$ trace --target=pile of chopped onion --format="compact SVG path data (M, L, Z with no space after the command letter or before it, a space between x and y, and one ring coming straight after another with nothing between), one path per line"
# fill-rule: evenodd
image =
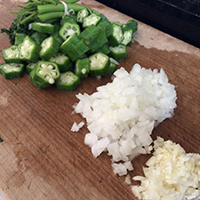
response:
M141 181L141 186L132 186L132 190L135 196L143 200L183 200L200 199L200 155L192 153L186 153L184 149L178 144L176 144L169 140L165 142L160 136L154 142L154 152L152 157L146 163L147 167L143 168L143 170L145 177L139 176L133 177L134 180Z
M156 68L154 70L142 68L139 64L135 64L129 74L123 67L115 71L113 81L103 86L98 87L96 92L90 95L85 93L76 95L79 101L74 107L76 113L80 113L86 120L89 132L85 136L85 144L91 147L92 154L97 157L103 152L107 152L108 155L112 157L112 166L115 173L121 175L126 175L128 171L133 170L132 159L140 154L145 154L150 153L150 146L152 142L151 134L154 127L165 119L173 116L174 108L176 108L176 93L174 85L169 83L168 78L163 69L159 72Z

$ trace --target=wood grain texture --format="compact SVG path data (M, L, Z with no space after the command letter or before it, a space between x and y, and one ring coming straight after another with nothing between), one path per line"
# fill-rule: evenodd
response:
M82 128L79 133L74 133L70 131L72 125L74 121L79 122L83 120L81 116L73 113L73 105L78 101L75 95L79 93L93 93L98 86L105 84L110 81L109 77L99 80L95 78L91 77L84 81L81 87L76 92L68 92L60 91L53 87L46 90L39 90L33 86L29 79L28 75L24 75L21 79L6 80L0 75L0 137L5 141L0 144L0 187L10 200L87 200L122 200L127 199L132 200L136 199L133 195L129 186L124 183L124 177L118 177L112 171L110 158L104 154L97 158L93 157L89 148L84 143L84 136L87 132L87 127ZM165 139L170 139L181 144L187 152L195 152L200 153L200 136L199 132L200 126L200 50L190 45L139 22L139 28L138 32L135 36L135 43L128 48L128 55L126 61L121 61L119 67L123 67L129 71L135 63L139 63L143 67L157 69L163 68L168 76L171 83L175 85L178 96L177 106L174 117L166 120L157 127L153 132L152 137L161 136ZM131 18L123 14L109 8L92 0L79 1L82 4L93 8L104 14L112 21L116 21L125 22ZM10 9L14 10L20 2L8 0L9 1L0 1L0 28L9 27L15 15L7 13ZM133 161L135 171L130 175L142 174L142 167L149 156L140 156ZM0 34L0 49L6 48L10 45L9 40L6 34ZM0 55L0 62L3 63L2 55Z

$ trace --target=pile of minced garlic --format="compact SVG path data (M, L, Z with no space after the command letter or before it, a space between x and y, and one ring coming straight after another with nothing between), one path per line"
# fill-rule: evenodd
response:
M194 200L200 199L200 155L193 153L186 153L184 149L178 144L174 143L170 140L164 141L162 137L158 137L154 142L154 150L153 155L146 163L146 167L143 168L144 176L137 176L133 177L133 180L139 181L142 183L138 186L132 186L132 190L134 194L138 199L147 200Z

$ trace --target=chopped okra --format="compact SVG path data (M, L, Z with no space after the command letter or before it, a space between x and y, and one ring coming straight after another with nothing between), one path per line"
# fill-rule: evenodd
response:
M90 56L89 58L90 64L90 74L94 76L103 76L105 75L108 68L110 64L110 60L108 56L100 52L99 53L95 53L95 54Z
M121 44L119 45L114 47L110 46L109 49L110 47L110 51L109 55L113 58L118 61L123 60L125 60L126 59L127 49L125 45Z
M80 78L72 72L70 71L64 73L61 73L60 79L56 82L56 84L57 88L61 90L71 91L75 91L81 84Z
M2 74L5 78L6 79L10 79L22 77L22 76L24 72L24 68L25 68L24 64L16 63L6 63L8 64L4 64L0 65L0 74Z
M66 15L60 22L61 27L65 22L68 22L77 24L77 22L76 17L71 16L73 15L68 16L70 15Z
M58 43L53 36L51 36L47 38L41 43L41 46L42 48L39 54L41 58L42 58L48 61L59 49L59 45Z
M78 77L83 78L87 78L90 70L90 65L89 58L85 57L87 58L78 59L75 64L75 73Z
M132 29L133 30L133 34L137 31L138 27L138 23L134 20L129 20L124 26L124 27L128 27Z
M88 16L83 19L83 25L82 23L83 28L85 28L92 25L97 25L98 23L101 19L101 17L100 16L93 13L94 14L92 14Z
M116 70L116 64L112 62L110 62L110 64L105 73L104 76L107 76L113 74Z
M35 79L35 67L30 73L29 79L33 84L34 85L39 89L44 89L48 87L44 84L40 82Z
M87 8L85 8L81 10L77 13L77 22L78 22L82 23L84 18L88 16L90 14Z
M89 47L91 52L94 53L98 49L100 48L107 43L108 43L108 40L106 36L106 32L100 30L98 26L92 25L88 27L80 34L80 36L88 46Z
M72 69L72 62L71 62L69 57L67 55L60 53L55 54L53 57L51 57L49 61L54 62L57 64L60 71L61 72L71 71Z
M123 42L122 40L121 44L126 45L127 45L131 42L133 42L133 30L130 28L128 28L124 27L123 29L122 27L123 35Z
M78 35L80 34L80 28L78 24L69 22L65 22L61 28L59 32L60 35L63 40L66 40L67 38L75 33Z
M33 62L38 60L40 49L41 51L41 46L37 43L31 38L28 36L26 36L24 40L21 44L18 45L19 53L19 58L22 60L29 61L33 61Z
M34 40L39 44L41 44L43 40L47 38L48 36L48 34L37 32L33 32L30 37Z
M26 34L20 33L16 33L15 39L15 43L13 44L17 45L21 44L26 36Z
M34 80L42 85L41 87L44 88L46 88L55 83L60 77L60 72L56 63L52 62L44 61L39 61L37 65L36 66L33 71L34 71L34 76L32 77L33 79Z
M19 57L19 50L17 45L13 45L7 48L2 50L2 54L4 59L6 63L20 63L21 61L21 59Z
M79 40L81 41L77 43L74 47L69 50L67 54L73 62L78 59L82 57L89 49L89 48L85 43L83 40Z
M120 26L115 23L110 24L107 28L107 34L109 43L111 46L115 46L120 44L122 42L123 38L123 34L121 26Z
M72 35L61 44L60 48L63 53L68 54L69 51L75 46L76 46L77 43L81 41L80 40L76 33Z
M32 29L35 31L42 33L49 33L49 34L53 32L54 32L54 25L53 25L49 23L45 23L35 22L33 23L32 24Z
M72 91L79 87L82 79L86 78L90 75L95 76L106 76L112 74L116 69L117 60L125 60L127 51L126 48L130 42L134 43L133 36L137 30L138 26L137 22L133 20L129 20L125 25L118 22L111 22L105 15L94 10L86 6L78 5L73 4L78 0L68 0L63 4L56 0L48 0L42 3L37 0L34 0L34 3L29 3L23 7L23 11L18 13L17 20L12 24L13 34L11 30L4 29L9 36L12 46L1 51L6 64L0 65L0 72L4 77L8 79L22 76L24 69L29 75L30 80L38 89L45 89L56 83L57 87L64 90ZM13 27L14 24L17 28Z
M30 72L34 69L37 64L37 62L33 62L35 63L30 63L26 65L26 71L29 75L30 73Z

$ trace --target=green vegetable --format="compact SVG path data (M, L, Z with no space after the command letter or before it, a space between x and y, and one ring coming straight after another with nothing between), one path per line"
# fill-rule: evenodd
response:
M68 22L77 24L76 15L67 15L60 21L60 25L62 25L66 22Z
M3 140L4 139L0 138L0 142L3 142Z
M4 64L0 65L0 74L2 74L5 78L6 79L10 79L22 77L22 76L24 72L24 68L25 68L24 64L16 63L7 63L9 64Z
M94 14L92 14L88 16L83 19L83 28L85 28L92 25L97 25L98 23L101 19L101 17L100 16L93 13Z
M80 34L80 29L79 25L73 22L65 22L59 32L60 35L63 40L66 40L67 38L75 33L78 35Z
M30 80L32 81L34 85L40 89L44 89L49 87L57 81L60 77L60 72L56 63L52 62L44 61L39 61L37 65L35 67L31 72L31 76Z
M31 81L38 89L44 89L56 83L60 89L73 91L82 84L80 80L86 78L90 75L95 76L106 76L111 74L116 70L116 66L109 57L111 57L116 60L125 60L127 52L126 46L131 42L134 42L133 36L137 30L138 25L136 21L130 19L125 25L118 22L110 22L103 13L99 13L95 10L83 5L74 4L78 0L66 0L61 2L60 0L27 0L22 6L18 6L22 10L10 12L17 14L17 18L13 22L9 30L3 28L1 32L6 32L9 36L12 45L8 48L2 50L3 57L6 63L7 72L1 64L0 72L7 78L14 78L17 76L21 77L23 74L13 75L8 76L8 72L20 69L18 63L24 63L21 73L23 73L25 67Z
M118 25L114 23L113 23L109 25L107 29L107 34L109 43L111 46L115 46L120 44L122 42L123 38L123 34L121 26Z
M39 44L41 44L43 40L47 38L48 36L48 34L37 32L33 32L30 37Z
M77 13L77 22L82 23L83 23L84 18L88 16L90 14L87 8L85 8L81 10Z
M59 49L59 43L55 40L53 36L51 36L47 38L41 43L41 50L39 54L41 58L42 58L47 61L54 55L56 54Z
M118 61L123 60L125 60L126 59L127 49L125 45L121 44L119 45L114 47L110 46L109 49L110 49L110 53L109 55L113 58Z
M95 53L95 54L90 56L89 58L90 66L90 74L93 76L103 76L105 75L108 68L110 64L110 61L108 56L100 52L99 53Z
M68 55L72 61L74 61L84 55L89 49L88 47L83 40L80 40L76 33L72 35L60 46L60 50L61 49L63 53Z
M26 71L29 75L33 69L34 69L37 64L37 62L35 63L30 63L26 65Z
M68 72L62 73L61 74L59 81L56 82L56 85L58 89L62 90L71 91L75 91L81 84L81 82L78 76L73 73L74 72L69 71Z
M104 30L105 29L100 29L98 26L92 25L88 27L80 34L80 36L88 46L89 47L91 52L93 53L99 49L100 48L107 43L108 43L108 40L106 36L106 32L102 30Z
M113 74L116 70L116 64L110 61L110 64L105 73L104 76L107 76Z
M26 36L24 40L21 44L20 43L18 47L19 51L19 57L21 60L30 61L37 61L38 57L39 57L39 53L41 49L40 45L33 40L33 39L28 36Z
M21 59L19 57L19 52L18 47L17 45L13 45L7 48L2 50L2 54L4 59L6 63L20 63L21 61Z
M68 54L69 51L76 46L77 43L80 42L80 38L78 37L76 33L74 34L69 37L62 43L60 47L61 51L65 54Z
M133 34L137 31L138 27L138 23L134 20L129 20L124 26L124 27L128 27L132 29L133 30Z
M72 66L72 62L71 62L69 57L64 54L60 53L55 54L53 57L51 57L49 61L54 62L57 64L60 71L61 72L71 71L73 70Z
M87 58L78 59L76 60L75 67L75 74L80 78L87 78L90 70L90 65L89 58L85 57Z
M26 36L26 34L22 33L16 33L15 40L14 44L17 45L21 44Z
M32 26L32 30L42 33L49 33L49 34L54 32L54 25L53 25L49 23L45 23L35 22L31 24Z

